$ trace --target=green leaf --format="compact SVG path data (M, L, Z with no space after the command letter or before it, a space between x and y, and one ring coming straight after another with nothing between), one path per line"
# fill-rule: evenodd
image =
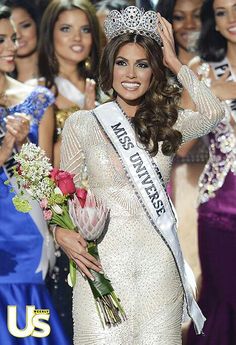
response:
M10 181L9 180L5 180L7 181L4 181L5 186L6 185L10 185Z
M69 267L71 282L72 283L72 287L74 287L76 283L76 265L74 261L70 259Z
M17 211L25 213L28 213L32 208L32 206L30 205L28 200L20 198L19 196L15 196L12 200L15 207Z
M92 270L90 270L91 273L95 279L94 281L93 281L89 279L88 280L89 283L95 299L96 299L103 296L111 294L114 290L109 279L103 274ZM96 243L91 241L88 245L88 250L89 254L90 254L98 260L99 260L98 248Z

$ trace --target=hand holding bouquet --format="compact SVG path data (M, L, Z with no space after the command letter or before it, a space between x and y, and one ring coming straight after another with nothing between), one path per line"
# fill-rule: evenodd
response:
M101 270L97 244L99 238L103 235L106 223L108 219L109 210L101 203L97 202L93 194L83 188L76 188L73 179L73 175L68 172L54 169L51 165L43 150L31 143L23 145L21 152L14 157L19 164L15 171L15 175L20 193L12 199L17 210L23 212L29 212L31 208L29 200L27 198L27 193L34 199L38 201L42 209L45 219L50 224L79 233L74 235L80 244L80 270L88 277L93 278L88 280L95 299L96 305L102 325L112 326L116 325L126 319L126 315L114 290L109 280ZM76 263L70 258L70 271L68 280L73 287L76 283Z

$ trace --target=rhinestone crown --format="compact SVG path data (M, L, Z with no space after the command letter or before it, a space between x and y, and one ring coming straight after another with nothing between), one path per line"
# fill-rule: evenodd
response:
M130 6L120 11L116 10L112 10L108 15L104 23L104 31L108 41L117 36L119 36L125 33L135 33L149 37L153 38L161 47L162 43L161 38L157 31L158 19L156 12L152 11L145 11L135 6Z

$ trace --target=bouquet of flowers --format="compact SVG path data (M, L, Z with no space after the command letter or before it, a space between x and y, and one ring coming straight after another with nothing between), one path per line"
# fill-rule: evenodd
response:
M102 203L97 202L92 192L83 188L76 188L73 179L74 175L62 170L54 169L42 149L34 144L28 143L22 146L21 152L15 155L15 159L18 164L14 174L20 193L13 198L13 202L17 210L23 212L28 212L32 209L27 195L38 201L42 209L45 220L50 224L59 226L74 231L78 231L88 243L88 252L99 261L97 242L102 235L109 215L109 211ZM126 315L114 290L110 281L105 274L93 271L94 281L88 279L92 291L94 296L99 316L103 326L111 326L116 325L126 319ZM76 282L76 265L74 261L70 259L70 272L68 276L68 282L71 286L75 286Z

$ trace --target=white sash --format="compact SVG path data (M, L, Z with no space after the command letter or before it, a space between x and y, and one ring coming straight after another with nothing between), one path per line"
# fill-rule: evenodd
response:
M230 74L227 80L228 81L236 81L236 77L234 73L232 71L231 67L227 58L225 58L225 59L219 62L214 62L210 63L211 67L212 67L217 78L219 78L224 74L226 70L230 70ZM236 122L236 99L232 100L227 100L226 102L229 107L230 107L232 116L235 122Z
M84 108L85 96L77 87L68 80L62 77L58 76L57 76L54 81L57 86L58 90L59 93L63 96L69 100L73 103L77 105L82 109Z
M50 236L48 226L43 216L42 210L39 205L37 201L32 199L28 194L27 196L28 200L32 208L29 212L29 214L42 236L43 237L43 241L41 255L40 259L39 264L35 272L35 273L42 272L43 281L44 280L49 269L52 269L54 267L56 260L54 243L53 242L52 236ZM18 194L19 192L16 180L14 176L10 177L4 168L5 175L6 174L11 185L14 189L14 193Z
M189 283L187 277L185 264L177 235L175 211L166 192L160 171L147 152L141 147L142 145L137 146L136 142L135 133L128 120L123 114L118 105L114 102L109 102L98 107L93 111L96 117L111 141L116 150L123 162L125 169L142 206L147 214L152 225L165 242L171 251L176 263L182 283L187 307L187 312L194 322L196 333L201 334L205 319L195 300Z

